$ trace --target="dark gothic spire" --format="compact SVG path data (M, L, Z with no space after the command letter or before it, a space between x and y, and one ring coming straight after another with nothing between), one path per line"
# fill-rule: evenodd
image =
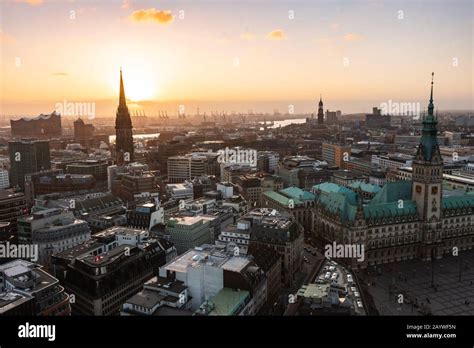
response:
M432 74L431 89L430 98L428 106L428 114L423 120L422 135L418 149L418 154L422 153L425 161L431 162L434 154L437 153L440 159L438 140L437 142L437 121L434 116L433 89L434 80L433 82L434 72Z
M122 69L120 69L120 82L119 103L116 114L115 126L116 132L116 143L117 163L122 164L125 162L132 162L134 152L132 130L132 123L130 115L126 102L123 79L122 74Z
M428 106L428 116L433 116L434 105L433 100L433 88L434 80L433 82L434 76L434 72L432 72L431 90L429 103Z
M119 102L119 106L126 106L126 101L124 87L122 75L122 68L120 68L120 87Z
M320 98L318 110L317 121L318 119L318 124L321 125L324 123L324 116L323 105L322 96L320 93Z

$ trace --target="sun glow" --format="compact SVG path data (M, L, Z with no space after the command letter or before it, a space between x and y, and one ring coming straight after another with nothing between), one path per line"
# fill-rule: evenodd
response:
M141 77L136 79L125 82L125 91L126 95L131 101L136 102L150 100L158 96L158 92L157 87L155 82L150 79L152 78L146 77Z
M159 81L155 72L142 67L137 67L133 66L129 68L125 65L123 68L123 77L126 98L132 102L149 101L158 98L159 94ZM112 83L115 93L118 95L119 82L118 73L114 76L114 82Z

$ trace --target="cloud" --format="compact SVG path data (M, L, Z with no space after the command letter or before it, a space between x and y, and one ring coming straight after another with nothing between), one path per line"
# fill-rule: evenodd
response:
M0 43L5 44L11 44L16 42L15 38L12 36L8 34L4 33L2 29L0 29Z
M40 5L45 1L43 0L14 0L14 2L20 3L24 3L28 4L32 6L36 6Z
M140 22L151 21L156 22L160 24L168 24L173 21L174 17L170 11L158 10L154 8L139 10L133 12L130 16L131 19L136 22Z
M344 36L344 40L347 41L351 42L354 41L359 41L363 40L363 36L359 34L355 33L349 33Z
M51 74L53 76L69 76L69 74L64 72L56 72Z
M246 40L248 41L253 40L256 38L256 35L250 32L245 32L240 35L240 37L241 39Z
M286 34L282 31L284 30L278 29L274 29L276 30L272 30L267 36L268 39L273 40L281 40L286 39Z

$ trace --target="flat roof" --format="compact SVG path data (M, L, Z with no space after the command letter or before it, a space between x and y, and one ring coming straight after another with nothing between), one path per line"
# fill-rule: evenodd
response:
M156 291L144 289L133 296L126 301L125 303L139 306L147 308L152 308L159 304L166 296L162 295Z
M247 258L245 257L240 257L236 256L229 258L221 267L225 270L231 271L234 272L239 272L245 268L250 262L251 261Z

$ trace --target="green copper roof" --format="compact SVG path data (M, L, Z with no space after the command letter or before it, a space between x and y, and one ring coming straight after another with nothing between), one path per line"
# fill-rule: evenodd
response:
M332 192L326 195L321 195L319 198L319 202L330 212L334 214L338 214L342 221L354 221L356 216L357 208L356 204L351 204L350 201L351 199L343 193Z
M405 200L402 202L391 202L380 204L370 204L363 207L364 211L364 215L366 219L375 219L388 218L398 216L408 215L412 215L417 213L417 207L415 202L411 200Z
M303 200L302 202L299 198L289 198L277 192L273 191L266 191L262 194L265 196L276 201L280 204L284 206L289 206L290 199L292 199L294 203L295 206L303 204Z
M313 193L300 189L302 188L294 187L289 187L278 191L286 196L299 199L303 201L314 201L316 197Z
M424 160L429 162L433 159L433 154L437 153L440 158L438 141L437 140L437 120L434 116L433 89L433 80L432 78L431 87L431 91L430 98L428 106L428 115L423 118L423 122L422 135L418 148L417 152L417 156L422 155ZM434 76L434 73L431 74Z
M474 208L474 195L473 193L469 193L461 196L453 196L443 197L442 201L443 209L447 209L468 208Z
M341 186L337 184L329 182L319 184L313 186L313 191L320 191L324 194L336 193L340 193L348 197L350 203L355 205L357 201L357 194L351 190L343 186Z
M387 182L382 188L374 197L369 203L369 205L382 204L392 202L398 202L398 200L411 200L412 190L412 181L398 181L396 182Z
M349 183L349 187L353 189L359 189L365 192L372 193L376 193L380 191L381 189L381 187L379 186L368 183L367 183L360 181L356 181L350 184Z

